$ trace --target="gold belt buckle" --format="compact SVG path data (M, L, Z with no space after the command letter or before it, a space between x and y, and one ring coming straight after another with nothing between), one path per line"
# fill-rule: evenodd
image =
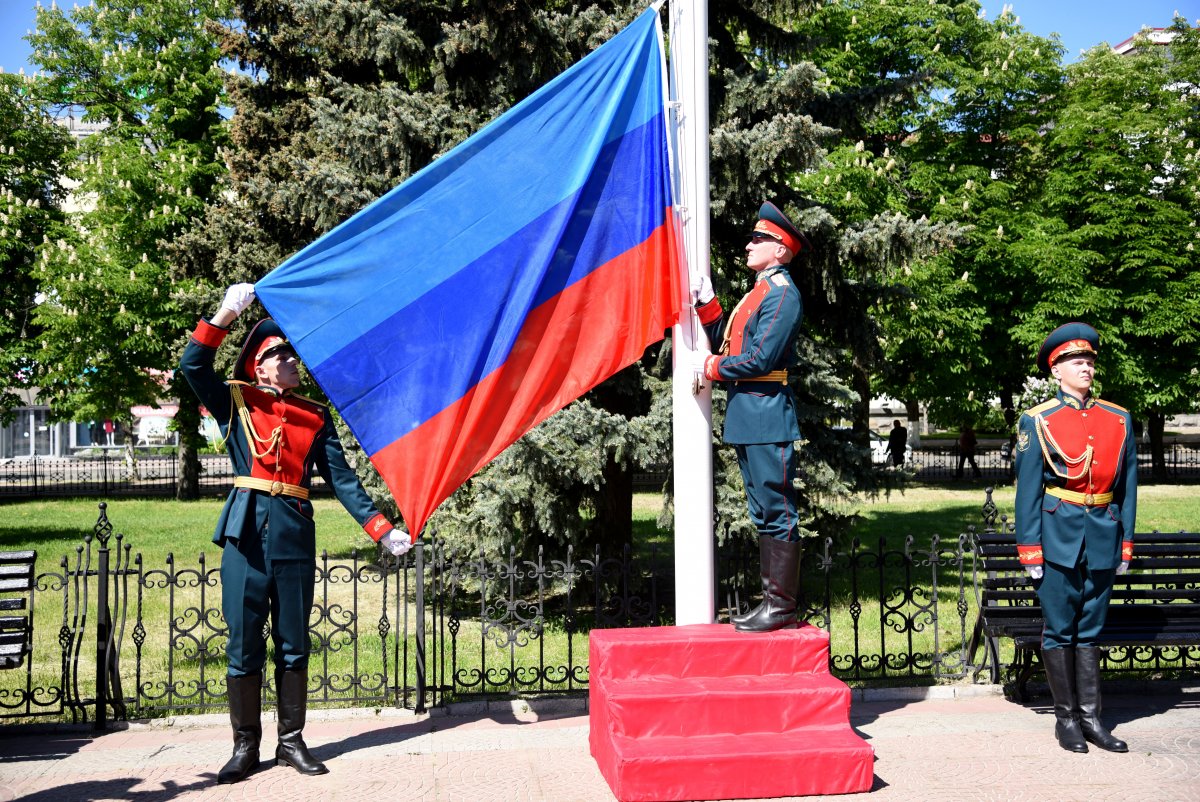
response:
M1094 496L1091 492L1084 495L1084 504L1090 506L1094 505Z
M279 495L283 492L284 486L283 482L278 481L274 481L271 483L270 494L273 496Z

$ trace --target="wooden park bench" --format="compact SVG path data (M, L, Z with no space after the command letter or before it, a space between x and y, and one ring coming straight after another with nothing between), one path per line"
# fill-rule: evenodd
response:
M0 669L19 668L33 648L32 598L35 576L36 550L10 552L0 552Z
M1128 574L1116 578L1106 623L1097 645L1103 647L1200 646L1200 532L1150 533L1135 535L1134 556ZM1026 700L1026 683L1038 666L1033 662L1036 653L1039 657L1043 622L1040 605L1032 584L1018 560L1014 534L1003 525L997 530L990 529L975 535L978 617L968 649L968 661L974 664L975 655L981 645L985 647L993 684L1000 681L999 639L1011 638L1015 644L1016 695Z

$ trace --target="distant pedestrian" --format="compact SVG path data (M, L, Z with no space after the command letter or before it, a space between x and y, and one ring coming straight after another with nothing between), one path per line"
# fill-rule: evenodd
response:
M959 458L955 478L962 478L965 463L969 462L973 470L974 478L981 478L981 472L977 464L975 457L977 445L977 437L971 425L965 425L958 440L959 452Z
M893 427L889 434L887 450L891 457L892 463L894 467L901 467L904 463L908 440L908 433L906 429L898 419L894 421Z

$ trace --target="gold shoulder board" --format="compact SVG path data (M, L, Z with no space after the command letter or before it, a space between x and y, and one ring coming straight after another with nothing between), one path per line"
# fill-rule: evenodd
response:
M1112 409L1130 414L1128 409L1105 399L1096 399L1096 403Z
M1025 413L1031 417L1050 410L1060 405L1060 403L1057 398L1053 399L1050 399L1027 410Z
M290 397L299 401L303 401L322 408L328 408L329 405L313 399L293 393Z

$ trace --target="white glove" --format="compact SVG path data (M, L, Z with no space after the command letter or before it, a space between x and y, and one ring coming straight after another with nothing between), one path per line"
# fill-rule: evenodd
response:
M1024 567L1031 580L1040 580L1043 576L1043 567L1040 565L1026 565Z
M379 542L383 546L394 556L400 557L409 551L413 546L411 535L407 532L398 528L394 528L382 537Z
M705 350L697 350L695 351L683 352L682 357L687 360L688 367L695 373L703 374L706 360L711 354Z
M1123 561L1118 564L1115 570L1116 575L1124 575L1128 570L1130 565L1130 561Z
M229 287L220 308L231 310L237 316L255 300L254 285L249 283L239 283Z
M701 305L710 302L715 296L710 279L707 275L698 274L692 276L690 288L693 304L697 304Z

